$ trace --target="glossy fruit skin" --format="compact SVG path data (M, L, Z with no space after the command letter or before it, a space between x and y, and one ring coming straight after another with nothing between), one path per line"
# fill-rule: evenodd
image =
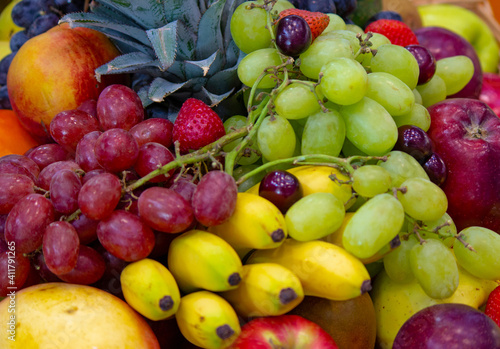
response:
M59 112L77 108L80 104L89 99L97 99L101 91L108 85L112 83L126 83L125 77L118 75L112 78L104 77L100 84L96 80L94 74L95 69L119 55L117 48L104 35L93 30L81 27L70 29L68 25L64 24L53 28L46 32L33 38L23 45L13 59L7 76L9 96L13 109L24 128L38 138L45 141L50 140L50 134L47 134L46 129L53 117ZM39 86L42 80L44 84L43 94Z
M449 205L448 212L454 221L459 231L466 227L474 225L485 227L500 233L500 215L497 208L500 201L500 182L495 179L500 170L500 119L484 102L473 99L456 99L444 100L428 108L432 119L431 126L428 133L434 144L435 150L443 159L448 169L447 178L442 187L447 196Z
M436 60L432 53L428 49L421 45L417 45L409 45L405 47L416 59L419 65L419 72L418 85L424 84L430 81L431 78L433 77L436 70Z
M302 17L295 15L290 15L283 18L278 22L276 30L276 45L283 54L294 57L297 56L308 49L312 41L311 31L308 24Z
M285 213L288 209L291 206L301 198L303 197L302 187L296 176L288 172L280 170L275 170L265 175L265 176L261 181L259 187L259 195L270 201L279 208L282 213Z
M403 22L393 19L380 19L374 22L373 22L366 26L365 33L372 32L381 34L385 36L390 40L392 44L396 45L405 46L419 43L414 33L410 28L410 27Z
M485 314L489 316L499 327L500 325L500 287L497 287L489 294L485 309Z
M394 150L399 150L407 153L412 156L420 163L424 163L429 159L433 152L433 146L432 141L424 130L416 126L410 125L403 125L398 128L398 139L393 149Z
M483 81L481 93L479 99L488 104L497 115L500 115L500 75L492 73L485 72L483 75Z
M422 165L422 166L432 182L440 186L446 181L447 173L447 168L445 163L439 154L434 152Z
M448 303L446 304L438 304L430 306L419 311L404 323L396 336L393 347L395 349L411 348L420 349L442 348L459 349L491 349L500 347L500 328L490 318L480 311L468 305Z
M472 61L474 65L474 75L467 85L460 92L448 97L473 98L478 98L480 94L482 86L483 73L479 59L472 45L462 37L444 28L432 27L427 27L414 30L420 44L428 49L434 56L436 60L457 55L464 55L469 57Z
M0 156L12 154L22 154L28 150L39 145L39 142L34 139L22 126L17 118L15 113L12 110L2 109L0 111Z

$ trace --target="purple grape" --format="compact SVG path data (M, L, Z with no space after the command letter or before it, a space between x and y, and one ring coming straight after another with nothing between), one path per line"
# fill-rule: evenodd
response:
M398 138L396 143L393 149L402 151L414 157L421 164L428 160L431 156L433 152L433 142L424 130L416 126L412 125L403 125L398 128Z
M430 180L437 185L440 186L445 182L447 175L447 168L445 163L441 157L437 153L433 153L429 159L422 165L424 169L428 175Z
M27 30L22 30L17 32L12 35L9 44L10 48L12 52L17 52L24 44L29 38L27 32Z
M404 47L414 56L418 63L419 67L419 72L418 85L424 84L430 81L434 75L436 70L436 60L433 54L428 49L423 46L419 45L409 45Z
M22 0L13 7L11 13L12 19L15 24L21 27L28 28L35 19L42 11L38 0Z
M288 172L280 170L276 170L267 174L260 183L259 188L259 195L270 201L283 213L284 213L298 200L303 197L303 191L300 183L296 176Z
M7 74L11 63L15 55L15 52L12 52L0 60L0 84L1 86L6 85L7 81Z
M336 14L343 18L345 18L351 14L356 10L357 6L357 0L334 0L335 5L336 9Z
M311 45L312 39L311 29L307 23L302 17L295 15L290 15L281 19L278 23L276 31L276 45L283 54L290 56L297 56L306 50Z
M6 85L0 87L0 109L5 109L12 110L12 106L9 99L7 86Z
M58 24L59 18L60 17L53 13L47 13L36 18L30 26L29 26L27 34L29 38L31 38L41 34L54 27Z

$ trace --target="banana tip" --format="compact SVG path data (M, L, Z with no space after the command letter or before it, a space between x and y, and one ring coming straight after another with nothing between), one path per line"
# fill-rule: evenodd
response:
M284 233L283 229L278 229L274 231L273 231L271 235L273 242L278 242L282 241L285 237L285 233Z
M364 280L361 286L361 294L363 294L370 291L372 288L371 284L371 280L369 278L368 280Z
M224 325L219 326L216 328L216 332L217 336L223 340L230 338L235 332L234 331L228 324L224 324Z
M235 272L229 276L228 281L229 285L234 286L238 285L241 281L241 277L239 273Z
M296 292L291 288L285 288L281 290L279 294L279 298L282 305L283 303L284 305L289 303L296 299L298 297Z
M171 296L165 296L161 298L159 302L160 309L164 311L167 311L173 308L174 304L174 302Z

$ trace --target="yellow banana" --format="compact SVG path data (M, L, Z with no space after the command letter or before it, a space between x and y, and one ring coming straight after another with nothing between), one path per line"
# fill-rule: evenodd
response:
M188 341L197 346L206 349L213 349L226 348L231 345L241 332L239 321L236 312L228 302L220 296L208 291L198 291L182 297L180 306L176 314L176 320L179 328L182 334Z
M301 281L305 295L321 297L333 300L346 300L354 298L371 289L370 277L366 268L358 259L340 247L324 241L315 240L306 242L299 242L288 238L280 247L272 250L258 250L252 253L247 262L248 264L269 262L279 264L291 270Z
M272 316L285 314L297 306L304 299L304 292L300 281L296 275L288 269L276 263L259 263L243 265L242 280L240 286L233 290L220 293L234 308L238 314L245 318L261 316Z
M216 292L229 290L238 286L241 280L242 264L238 255L235 251L226 241L214 234L205 231L197 230L191 230L177 237L171 242L168 253L168 267L178 284L182 292L187 293L200 289L204 289Z
M180 293L176 281L168 269L160 263L154 260L146 258L132 263L126 266L121 273L120 278L123 294L127 303L138 312L149 319L154 320L161 320L169 318L175 314L180 304Z
M227 241L240 255L250 249L268 249L277 247L284 241L287 236L287 230L284 217L277 207L268 200L260 196L247 193L238 193L235 210L232 216L225 222L216 226L209 227L208 231L217 235Z

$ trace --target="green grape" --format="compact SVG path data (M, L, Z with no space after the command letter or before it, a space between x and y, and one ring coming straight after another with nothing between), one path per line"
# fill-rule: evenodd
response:
M371 257L392 240L399 232L404 222L405 215L403 207L399 201L391 194L384 193L377 195L370 199L357 210L346 225L342 239L343 247L349 252L359 258L367 258Z
M370 197L387 192L391 186L391 174L385 169L377 165L364 165L355 170L352 177L353 182L352 185L353 189L361 196Z
M377 49L379 46L387 44L391 44L390 40L385 36L381 34L377 33L372 33L372 37L368 40L373 44L369 47L372 49ZM365 67L369 67L371 63L371 59L373 58L373 54L370 52L366 53L364 53L359 55L356 59L359 62ZM363 34L362 37L363 41L365 39L367 34Z
M253 101L252 106L256 106L260 104L262 100L261 96L263 95L259 96L261 93L270 94L272 90L273 89L270 88L266 89L256 89ZM252 90L248 88L243 90L243 101L245 106L247 106L251 91Z
M461 230L460 235L461 239L475 250L473 252L468 248L459 240L455 239L453 247L457 261L460 265L471 274L479 278L493 280L500 280L500 259L498 256L500 249L500 235L494 231L483 227L476 226L472 226Z
M342 57L354 59L354 53L349 41L343 38L337 37L331 37L320 40L315 40L306 51L300 55L300 69L303 74L309 78L318 80L320 71L323 66L328 63L334 58Z
M322 97L320 96L316 96L309 86L298 82L294 82L284 88L277 96L275 102L275 109L278 114L288 119L300 119L308 116L320 110L320 106L317 99Z
M325 40L329 40L331 38L339 38L348 40L354 53L357 53L360 48L360 44L359 40L356 35L357 35L355 32L347 30L336 30L334 31L324 32L317 37L314 42Z
M252 139L252 143L248 145L247 150L243 149L241 151L241 157L237 160L237 164L242 165L247 165L255 163L260 157L258 147L255 139ZM233 130L241 128L247 126L247 117L240 115L234 115L226 120L223 124L227 134ZM242 138L239 138L225 145L222 149L226 152L230 152L232 150L241 142Z
M355 212L364 204L368 201L368 198L360 196L357 196L356 195L354 204L347 208L346 212Z
M399 191L397 195L408 215L417 220L428 221L436 220L440 218L445 214L448 207L448 203L446 195L442 189L437 185L429 180L421 178L409 178L402 183L401 187L406 188L406 192L403 193Z
M447 96L457 93L461 90L468 84L474 73L474 66L471 59L464 55L459 55L440 59L436 63L436 70L435 74L442 78L446 86L446 92Z
M416 87L417 90L420 94L422 98L422 105L427 108L432 105L441 101L445 100L447 96L446 85L443 79L439 75L435 74L430 81L424 84L420 85Z
M415 98L411 89L398 78L390 74L383 72L375 72L368 74L368 88L365 96L374 100L383 106L393 117L403 115L409 113L415 104Z
M249 178L242 183L238 187L238 191L243 193L258 183L263 179L266 173L262 171ZM249 172L259 167L259 164L252 164L250 165L245 165L236 167L233 172L233 176L235 180L237 180L244 175Z
M323 74L320 84L321 90L326 98L334 103L341 105L350 105L360 101L364 96L367 90L368 80L367 74L364 68L356 61L352 59L343 57L332 58L332 60L322 67L320 72Z
M364 32L364 31L360 26L353 24L346 24L346 30L352 31L353 32L357 34L363 34Z
M430 127L431 122L431 118L429 113L427 109L422 105L416 102L409 113L395 117L394 118L397 126L399 127L403 125L412 125L417 126L424 130L424 131L428 131Z
M238 65L237 72L239 78L242 83L248 86L252 87L263 72L267 68L280 65L282 62L279 54L277 50L273 48L265 48L254 51L243 58ZM258 88L272 88L276 85L276 81L273 79L271 74L267 74L258 84Z
M352 105L344 106L339 111L344 118L346 125L346 136L354 145L358 149L369 155L375 156L384 155L394 147L398 137L398 130L394 120L384 107L375 101L367 97L363 97L360 101Z
M448 213L446 213L437 220L428 221L424 221L420 222L420 228L417 229L420 235L423 239L432 238L438 239L442 239L445 244L449 247L453 244L454 238L457 233L457 227ZM409 222L408 230L413 229L413 224Z
M302 198L292 205L287 211L285 215L285 220L289 236L294 239L300 241L309 241L319 239L328 235L337 230L342 224L345 214L345 210L343 202L333 194L329 193L313 193Z
M323 32L324 33L337 30L345 30L346 28L346 24L342 17L336 14L332 13L327 13L328 17L329 15L330 20L328 25Z
M389 44L378 46L376 55L372 58L370 66L372 72L385 72L394 75L408 85L409 89L414 89L417 85L419 73L419 68L418 63L413 55L408 50L401 46Z
M458 267L452 251L443 244L440 240L433 239L429 239L420 244L416 244L410 251L410 264L412 272L425 293L430 297L436 299L442 299L450 297L454 293L458 286L459 278Z
M392 181L392 186L396 187L400 187L404 181L410 178L423 178L429 180L429 178L425 171L415 158L408 154L404 152L400 151L392 151L387 154L388 158L387 161L379 161L378 165L384 168L390 172Z
M416 88L415 87L412 91L414 95L415 99L415 103L422 104L422 98L420 94Z
M294 120L290 119L289 121L298 139L302 139L302 135L304 130L305 122L303 126L303 124L298 121L303 119ZM308 118L303 118L306 120L308 120Z
M328 112L319 111L314 114L309 116L301 138L301 154L318 154L329 155L337 157L340 153L345 139L345 124L344 120L338 111L333 110Z
M279 163L264 170L265 173L269 173L276 170L281 170L285 171L289 169L294 167L294 165L290 163ZM270 161L266 159L263 156L262 160L263 164L270 162Z
M286 0L277 0L272 9L271 13L272 15L276 15L280 13L282 11L286 9L295 8L295 6L290 2ZM265 3L264 0L257 0L256 2L260 4L264 4Z
M389 277L396 282L405 283L411 282L414 278L414 276L410 264L410 251L415 245L419 243L414 234L401 233L400 235L401 245L383 257L384 268Z
M367 156L367 154L360 150L346 137L344 141L344 143L342 147L342 151L341 151L344 156L344 157L357 156Z
M258 146L263 156L270 161L286 158L293 156L296 145L296 136L290 122L285 118L277 114L266 117L263 121L257 132L257 140Z

